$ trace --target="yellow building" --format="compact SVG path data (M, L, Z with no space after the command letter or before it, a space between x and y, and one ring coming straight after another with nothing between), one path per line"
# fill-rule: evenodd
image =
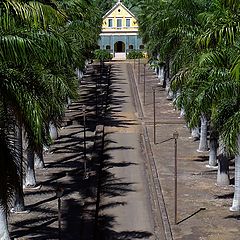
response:
M138 25L137 20L133 13L128 9L124 5L120 0L114 5L112 9L107 12L103 17L102 31L100 35L99 45L101 49L105 49L112 53L115 59L126 59L126 55L133 50L143 50L144 48L141 38L138 35Z

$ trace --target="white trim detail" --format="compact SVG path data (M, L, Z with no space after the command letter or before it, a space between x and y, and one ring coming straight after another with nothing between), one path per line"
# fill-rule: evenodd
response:
M112 7L113 8L109 10L103 17L103 19L104 19L114 11L114 10L120 6L122 6L124 9L125 10L134 18L136 18L136 16L126 7L119 1Z
M100 36L138 36L138 34L136 31L135 33L131 32L118 32L120 33L116 32L107 32L105 33L101 33Z

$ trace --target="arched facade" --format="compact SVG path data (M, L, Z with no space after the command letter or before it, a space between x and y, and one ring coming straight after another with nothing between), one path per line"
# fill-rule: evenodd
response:
M126 51L125 48L126 50L126 46L124 42L125 41L117 41L116 43L115 41L114 48L114 52L122 53Z
M119 58L126 59L128 52L135 50L142 50L143 46L142 39L138 35L138 26L136 17L119 1L118 1L110 11L106 13L103 19L102 31L100 35L99 45L101 49L106 49L112 54L114 58Z

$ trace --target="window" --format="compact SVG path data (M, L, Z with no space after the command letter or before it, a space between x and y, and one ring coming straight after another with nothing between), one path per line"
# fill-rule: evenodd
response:
M106 50L110 50L111 48L110 44L109 46L108 44L106 47Z
M112 28L113 26L113 19L108 19L108 27Z
M144 45L140 45L139 49L140 48L142 51L144 49Z
M126 19L126 27L130 27L130 19Z
M117 28L121 28L122 26L122 19L117 19Z
M129 45L129 49L132 50L133 50L133 45Z

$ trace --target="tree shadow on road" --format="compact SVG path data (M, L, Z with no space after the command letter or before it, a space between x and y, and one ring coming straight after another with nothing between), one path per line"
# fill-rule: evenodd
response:
M115 200L115 197L123 197L130 193L135 191L135 182L127 182L122 178L118 178L109 170L115 168L126 168L137 163L123 161L121 160L113 162L110 153L114 148L110 146L112 140L106 138L109 133L105 133L104 151L100 158L88 159L87 166L88 177L86 179L84 173L82 125L83 125L83 115L72 114L73 119L79 126L74 127L70 126L63 131L70 131L59 138L51 148L53 152L46 157L46 164L47 168L39 171L37 176L41 181L42 188L40 190L25 193L27 205L32 211L27 215L20 215L15 218L11 225L11 236L17 238L26 236L28 240L35 239L41 240L46 239L58 239L58 221L57 200L55 190L60 185L64 190L64 194L62 198L62 239L67 240L74 239L93 240L149 239L152 234L148 232L135 230L118 232L114 231L114 226L118 224L115 216L105 213L105 210L128 204L123 200ZM125 84L117 75L122 74L120 70L114 69L114 75L111 75L107 98L102 94L97 97L100 109L96 120L96 88L94 86L107 79L101 78L98 73L94 73L88 88L83 91L82 97L79 106L87 103L87 128L90 134L87 138L87 142L94 142L94 131L97 124L105 124L108 126L113 126L125 128L137 124L133 121L121 116L122 106L127 97L118 85ZM98 216L96 218L96 204L98 191L100 191L100 203L97 210ZM94 150L94 144L88 146L87 153L89 157ZM132 148L128 146L122 146L114 149L125 151ZM106 196L113 201L106 203L102 202L102 198ZM121 120L115 117L116 112L121 118ZM75 105L76 111L80 108ZM116 94L118 90L120 94ZM102 102L106 102L105 106Z

